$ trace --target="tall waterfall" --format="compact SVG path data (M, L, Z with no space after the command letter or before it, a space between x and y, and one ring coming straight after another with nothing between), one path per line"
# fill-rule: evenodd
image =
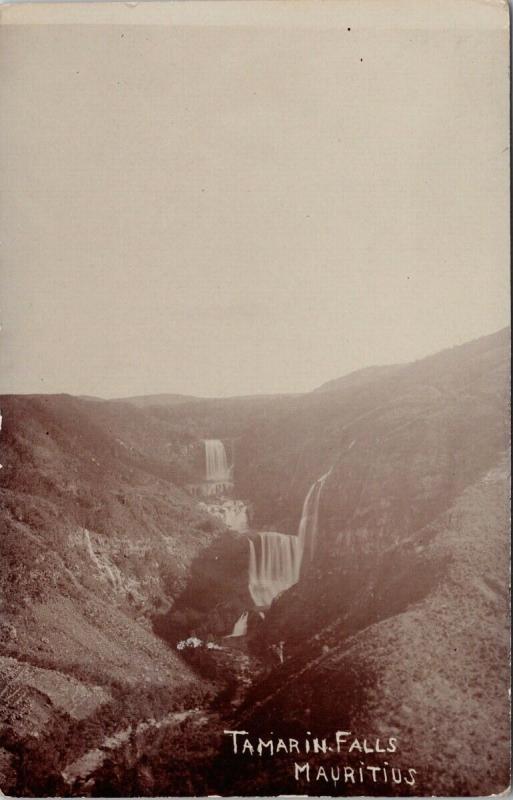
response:
M331 469L326 473L313 484L308 492L303 505L302 514L299 526L298 537L301 542L302 552L308 552L311 560L312 559L316 543L318 524L319 505L322 489L326 480L331 472Z
M275 532L260 532L256 543L250 539L249 544L250 551L249 568L249 591L256 606L269 606L274 598L280 593L296 583L299 578L302 556L302 544L299 537Z
M222 441L214 439L205 440L206 472L206 481L230 481L230 470L228 466L225 448Z
M249 591L256 606L269 606L277 595L299 581L302 559L306 550L312 559L317 535L320 498L323 486L331 471L331 469L312 485L305 499L297 537L276 532L259 532L257 541L249 540Z

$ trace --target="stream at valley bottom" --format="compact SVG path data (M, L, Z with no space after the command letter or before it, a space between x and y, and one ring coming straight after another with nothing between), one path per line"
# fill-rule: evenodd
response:
M209 656L230 678L219 686L216 694L207 705L168 713L157 719L153 717L125 727L105 738L97 747L91 749L65 767L61 773L64 793L73 796L121 796L129 790L132 796L165 794L194 795L212 793L212 769L221 751L223 731L233 727L238 709L251 685L270 670L270 666L249 655L240 640L208 648ZM206 644L202 643L198 646L206 649Z

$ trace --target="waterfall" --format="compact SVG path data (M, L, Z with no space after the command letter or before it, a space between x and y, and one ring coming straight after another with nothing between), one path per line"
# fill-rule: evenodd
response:
M299 537L275 532L259 532L257 542L249 540L250 555L249 562L249 591L256 606L269 606L274 598L281 592L289 588L297 582L299 578L302 555L302 545Z
M248 616L248 611L244 611L241 615L237 620L234 625L232 632L227 638L238 637L245 636L247 632Z
M311 560L314 551L317 535L320 498L323 486L331 471L331 469L310 487L304 502L297 537L276 532L260 532L256 541L249 539L249 591L256 606L269 606L277 595L298 582L304 553L308 552Z
M311 560L312 559L316 543L318 524L318 519L320 498L323 486L331 471L331 469L326 473L313 484L308 492L303 505L302 514L298 531L298 537L301 542L301 547L303 552L308 551Z
M228 466L225 448L223 442L215 439L205 440L206 472L206 480L220 482L231 480L230 470Z

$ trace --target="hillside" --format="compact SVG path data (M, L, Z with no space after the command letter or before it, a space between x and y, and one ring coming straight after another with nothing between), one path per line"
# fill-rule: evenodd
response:
M272 613L268 628L285 643L286 663L251 691L234 728L251 731L254 738L278 727L281 736L304 736L307 729L332 739L334 731L342 729L383 741L396 736L399 752L388 761L400 769L415 768L417 795L485 795L502 792L509 782L509 740L508 685L509 681L508 514L508 464L506 460L465 490L448 510L396 546L392 546L369 566L365 553L354 547L338 568L340 606L327 624L318 623L312 636L298 643L297 625L302 624L292 599L284 595ZM328 780L315 781L316 766L345 763L358 766L361 753L346 761L331 756L311 759L311 785L293 780L290 757L282 757L239 774L235 785L238 792L285 793L307 791L336 796L341 789ZM312 616L319 613L330 590L322 589L320 576L309 588L297 586L294 593L310 603ZM350 786L349 793L379 795L391 792L381 777L375 785L369 775L359 791ZM410 794L413 790L404 783L392 787L392 794ZM383 755L368 762L383 765Z
M397 373L402 369L404 365L386 365L380 366L367 367L350 373L342 377L328 381L315 389L314 391L318 392L337 391L345 389L349 386L361 388L361 387L369 385L382 378Z
M4 424L2 434L2 569L0 577L2 594L2 654L0 669L7 688L3 695L2 721L7 789L11 778L18 793L29 794L54 786L49 781L57 754L45 766L50 776L28 770L28 762L22 775L21 764L46 752L57 735L63 750L62 761L70 760L128 719L165 714L167 710L193 705L211 691L208 685L152 633L150 615L169 606L185 581L193 557L219 534L219 524L196 508L188 496L165 476L173 475L180 454L174 453L168 465L149 457L111 431L104 404L62 396L57 397L3 397L1 403ZM141 447L157 431L129 407L121 405L114 414L118 430L137 432Z

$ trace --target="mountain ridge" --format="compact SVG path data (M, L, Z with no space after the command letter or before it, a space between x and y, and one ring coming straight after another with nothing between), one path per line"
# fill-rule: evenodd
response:
M278 392L208 397L169 392L156 393L105 398L86 394L72 395L66 392L53 392L47 393L29 392L25 393L3 392L0 396L34 397L43 396L72 396L86 400L111 403L126 402L140 407L153 406L168 406L181 405L196 402L216 402L287 397L299 397L319 392L332 391L345 387L348 383L359 385L402 370L445 354L456 354L460 348L484 347L492 340L511 340L511 329L509 325L498 330L456 345L449 346L411 361L394 364L373 364L345 373L338 377L330 379L310 390L302 392Z

